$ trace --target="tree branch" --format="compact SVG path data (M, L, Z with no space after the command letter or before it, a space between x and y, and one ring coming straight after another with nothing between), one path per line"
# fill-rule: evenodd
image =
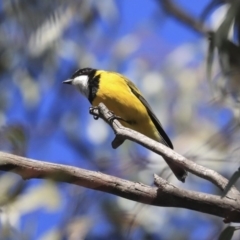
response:
M180 21L187 26L191 28L196 31L196 32L204 35L208 35L209 29L207 29L201 21L199 21L180 8L171 1L173 0L158 0L158 2L162 5L166 12L167 12Z
M6 153L0 152L0 170L13 172L18 174L24 179L38 178L40 179L49 178L59 182L65 182L113 194L128 199L142 203L158 206L184 208L210 214L224 218L224 222L240 222L240 194L235 187L231 187L225 197L218 196L181 189L169 183L156 175L154 175L154 182L157 187L148 186L141 183L132 182L101 173L64 165L50 163L34 160ZM112 144L114 148L119 146L127 139L134 141L151 150L165 157L194 174L200 177L210 181L222 190L226 188L229 181L216 172L199 165L187 159L160 143L156 142L141 134L130 129L123 127L111 111L108 110L104 104L100 103L98 107L91 108L90 112L96 119L100 117L106 121L113 129L116 134Z
M188 209L210 214L224 218L226 222L240 222L240 207L239 198L237 199L222 198L218 196L190 191L181 189L171 184L155 175L155 184L159 187L152 187L139 183L129 181L97 172L86 170L80 168L63 165L44 162L30 159L6 153L0 152L0 170L13 172L19 174L24 179L38 178L39 179L49 178L59 182L65 182L109 193L131 200L156 206L172 207L176 207Z
M113 120L113 113L107 109L103 103L100 103L98 107L91 109L93 110L89 112L96 117L99 117L106 121L112 128L116 134L116 138L112 141L115 143L118 142L118 138L120 139L120 143L127 139L135 142L164 157L166 157L171 161L180 166L189 172L211 182L223 191L224 191L228 183L228 180L218 173L213 170L207 168L187 159L173 150L160 143L153 140L140 133L128 128L123 127L120 122L116 119ZM236 196L239 196L239 191L234 187L232 187L227 194L226 197L232 198L236 198ZM115 149L117 144L114 144Z

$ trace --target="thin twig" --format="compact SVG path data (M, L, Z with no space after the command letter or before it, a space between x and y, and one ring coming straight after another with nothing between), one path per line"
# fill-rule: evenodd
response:
M210 30L206 28L203 23L192 16L181 8L176 5L170 0L158 0L158 2L162 5L166 12L170 14L178 20L182 22L182 23L196 31L196 32L201 34L204 35L208 35L209 31Z

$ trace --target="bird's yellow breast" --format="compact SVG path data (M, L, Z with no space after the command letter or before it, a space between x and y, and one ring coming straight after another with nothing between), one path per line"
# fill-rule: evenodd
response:
M126 121L121 121L122 125L126 127L130 128L143 134L155 140L160 141L160 136L148 113L146 108L143 104L138 98L131 90L128 85L125 79L119 74L111 72L99 71L96 74L100 74L99 87L95 98L92 102L93 106L97 106L101 102L105 104L109 110L110 110L117 116L119 116ZM128 123L124 122L127 121Z

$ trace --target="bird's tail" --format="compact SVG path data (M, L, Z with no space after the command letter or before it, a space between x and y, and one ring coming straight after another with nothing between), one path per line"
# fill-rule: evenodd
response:
M171 162L173 161L169 161L167 157L164 157L164 159L169 166L172 171L177 178L179 180L183 182L185 182L185 180L187 176L187 171L184 169L173 163Z

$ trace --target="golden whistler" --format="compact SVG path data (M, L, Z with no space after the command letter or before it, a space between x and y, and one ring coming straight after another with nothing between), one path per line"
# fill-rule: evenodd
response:
M64 83L74 85L83 95L87 97L90 102L93 106L97 106L100 102L104 103L109 110L122 119L121 124L126 127L134 130L143 134L156 141L160 142L172 149L174 148L169 138L163 129L160 122L152 110L150 106L144 98L139 90L132 82L122 75L118 73L88 68L84 68L76 71L71 78L63 82ZM164 158L167 163L175 175L180 181L184 182L187 175L187 172L182 168L172 163L166 158Z

